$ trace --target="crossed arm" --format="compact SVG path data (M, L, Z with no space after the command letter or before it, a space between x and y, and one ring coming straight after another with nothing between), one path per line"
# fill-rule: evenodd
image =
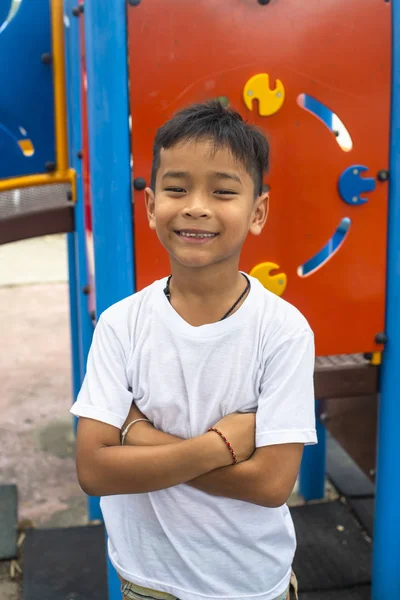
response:
M120 447L120 431L113 427L90 419L81 419L78 426L77 447L77 459L78 477L82 488L91 495L139 493L161 489L185 483L208 494L236 499L267 507L278 507L285 503L293 488L301 461L303 444L282 444L258 448L249 459L236 465L230 465L230 456L217 434L211 432L188 441L158 430L150 423L139 422L129 430L124 446ZM144 416L133 404L125 424Z
M219 468L190 480L187 484L209 494L236 499L268 507L278 507L286 502L294 486L300 465L304 445L293 443L267 446L256 449L251 458L237 465ZM157 430L150 423L139 422L130 429L124 444L140 446L152 446L174 444L182 441L180 438ZM133 406L126 423L144 416Z

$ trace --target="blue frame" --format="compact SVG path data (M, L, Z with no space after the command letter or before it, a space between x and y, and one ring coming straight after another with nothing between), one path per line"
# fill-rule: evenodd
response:
M128 85L126 5L124 0L115 0L111 2L97 2L90 0L85 3L85 40L88 87L88 114L91 182L91 197L95 200L92 207L94 252L95 257L96 311L98 316L111 305L134 292L133 224L131 183Z
M79 321L77 295L78 286L77 279L75 237L75 233L67 233L67 240L68 269L69 273L69 298L70 320L71 350L72 374L72 384L73 398L76 399L81 385L81 370L79 346Z
M90 182L92 205L94 252L95 260L96 312L98 318L106 308L134 292L133 224L131 183L128 84L127 43L127 21L125 0L115 0L111 2L99 2L95 0L85 0L85 45L88 88L88 119L91 177ZM110 600L120 600L121 596L119 578L108 560L108 591ZM92 512L99 506L99 499L92 499Z
M79 23L71 14L73 4L71 0L65 0L65 14L69 21L69 26L65 28L65 53L67 88L69 159L70 167L76 171L76 181L75 232L68 234L68 255L70 290L71 335L74 399L76 399L84 377L86 364L94 329L89 311L87 295L82 290L88 283L87 259L82 168L82 160L77 157L77 152L82 148L81 107ZM75 418L75 427L78 422Z
M373 559L372 600L383 600L389 598L400 598L400 510L399 506L400 490L399 466L400 462L400 403L399 398L400 380L399 358L400 354L400 169L400 5L396 2L392 2L392 83L389 198L387 260L386 326L387 342L385 348L381 374L381 390L379 406L377 471L375 513Z

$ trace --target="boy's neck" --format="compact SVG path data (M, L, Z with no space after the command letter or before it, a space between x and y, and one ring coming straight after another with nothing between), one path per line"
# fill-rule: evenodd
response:
M174 309L191 325L198 326L219 321L230 308L244 290L246 283L245 279L238 270L238 264L229 267L223 263L205 268L187 268L171 264L172 277L170 282L171 302ZM245 298L236 307L235 312L240 306Z
M173 290L181 296L193 299L197 298L201 301L207 301L214 297L220 299L221 296L229 294L236 291L238 285L242 285L243 278L240 274L237 264L227 268L226 264L215 265L205 268L187 268L177 265L171 264L171 294Z

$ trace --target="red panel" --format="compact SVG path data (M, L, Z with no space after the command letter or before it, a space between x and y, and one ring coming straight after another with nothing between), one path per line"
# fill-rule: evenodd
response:
M384 329L384 303L386 248L387 184L378 182L375 191L368 193L369 201L361 206L350 206L341 199L337 190L338 177L349 166L359 164L369 167L368 177L388 167L390 80L391 4L375 0L310 0L301 3L296 0L274 0L267 6L260 6L256 0L168 0L144 0L139 6L128 8L131 102L134 175L150 181L152 141L157 128L177 110L191 103L225 95L244 117L265 129L271 143L272 155L271 174L268 181L271 187L271 205L269 221L262 236L248 239L243 252L241 267L248 272L260 262L274 261L289 278L284 297L298 307L308 318L316 334L318 354L354 353L379 349L374 342L375 333ZM142 192L135 192L135 236L137 285L139 289L169 273L168 257L147 224ZM272 87L277 77L285 87L285 102L278 112L268 117L259 116L255 105L250 113L243 102L243 89L248 79L258 73L269 73ZM327 127L296 103L301 93L312 95L336 113L350 132L353 142L352 152L343 152ZM338 252L319 270L307 277L299 277L296 269L324 247L343 217L351 217L352 223L349 234Z

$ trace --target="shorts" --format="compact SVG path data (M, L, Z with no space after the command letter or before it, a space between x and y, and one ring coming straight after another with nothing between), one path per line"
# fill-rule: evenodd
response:
M125 580L120 577L121 581L121 591L123 595L123 600L179 600L179 599L165 592L159 592L146 588L141 587ZM285 592L273 600L298 600L298 586L295 574L292 571L289 588Z

